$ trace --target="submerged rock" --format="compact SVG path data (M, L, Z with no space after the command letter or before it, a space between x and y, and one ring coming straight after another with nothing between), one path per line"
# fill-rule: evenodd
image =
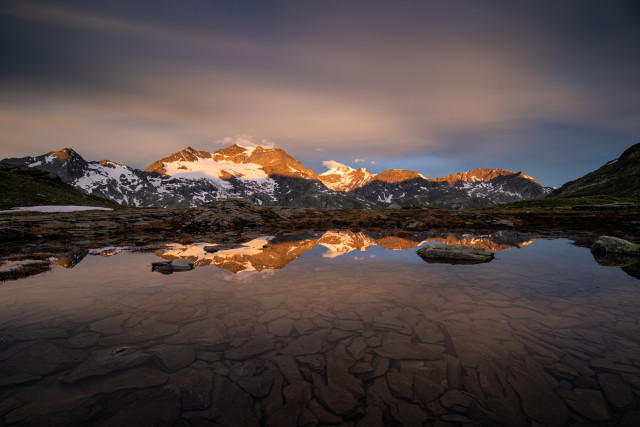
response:
M152 263L152 272L159 272L163 274L171 274L173 273L173 269L170 264L169 262L156 262Z
M640 258L636 256L622 253L618 253L596 252L592 251L592 255L594 259L598 264L602 266L613 267L623 267L630 266L639 262Z
M457 244L431 244L421 247L416 253L428 263L470 264L489 262L494 258L494 252L481 248Z
M275 341L272 335L266 334L255 337L240 347L228 349L224 352L224 356L226 359L239 360L249 359L263 353L271 351L275 348Z
M164 262L156 262L152 263L152 271L156 271L165 274L172 274L173 272L188 271L192 270L194 267L194 262L188 259L181 259L183 258Z
M597 253L607 253L620 254L640 257L640 244L636 244L623 239L610 236L602 236L591 246L591 251Z
M52 259L54 263L65 268L73 268L78 264L88 255L89 251L85 249L80 249L82 250L77 250L63 256L55 257Z
M151 359L151 355L136 348L130 348L126 346L117 346L119 347L108 348L96 351L86 358L72 371L62 376L62 380L67 383L73 383L88 377L99 376L126 369L141 365Z
M590 248L592 255L597 263L603 266L616 267L621 267L624 272L633 277L640 278L640 244L636 244L619 238L608 236L601 236Z
M635 278L640 279L640 261L630 265L626 265L621 268L624 272L630 276Z
M172 268L174 272L181 271L188 271L193 269L194 267L194 262L188 259L181 258L174 260L170 261L170 265Z

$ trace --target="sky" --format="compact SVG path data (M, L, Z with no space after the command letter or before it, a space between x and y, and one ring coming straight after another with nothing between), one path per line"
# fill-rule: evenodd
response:
M187 146L212 152L234 141L280 147L320 174L329 160L376 172L393 168L414 170L432 178L480 167L525 171L546 186L558 186L595 169L640 139L640 2L575 0L530 2L459 0L245 1L241 0L67 1L0 0L0 158L38 155L70 146L88 160L108 159L141 168Z

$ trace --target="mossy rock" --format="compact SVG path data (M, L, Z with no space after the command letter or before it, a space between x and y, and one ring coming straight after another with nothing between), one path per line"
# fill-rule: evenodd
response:
M591 247L591 251L598 253L606 253L636 256L640 257L640 244L633 243L626 240L610 236L601 236Z

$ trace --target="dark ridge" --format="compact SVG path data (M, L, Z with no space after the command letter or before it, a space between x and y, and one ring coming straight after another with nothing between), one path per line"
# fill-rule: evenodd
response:
M0 209L6 209L23 206L60 205L93 206L116 208L122 207L115 202L91 195L82 193L70 185L65 183L54 173L24 166L0 162Z

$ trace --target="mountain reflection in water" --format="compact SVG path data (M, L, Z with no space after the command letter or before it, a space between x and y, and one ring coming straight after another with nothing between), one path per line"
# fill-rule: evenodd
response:
M418 247L427 242L441 242L449 244L460 244L488 249L496 252L514 248L520 248L534 242L535 238L525 235L506 233L498 233L488 236L456 236L452 235L438 236L419 235L407 237L400 237L396 235L387 235L375 238L363 232L341 231L328 231L318 236L313 235L302 237L291 236L287 237L263 236L233 247L208 243L199 243L190 245L174 244L168 245L166 249L158 250L155 255L167 260L186 258L194 261L196 266L213 265L237 273L244 271L262 271L268 269L281 269L307 251L313 249L319 244L328 250L321 255L325 258L335 258L356 251L364 252L374 246L378 246L388 250L404 250ZM212 254L204 249L211 246L220 249Z
M198 268L177 275L154 274L149 267L158 258L151 248L133 248L111 257L122 248L75 248L69 254L55 254L63 267L0 285L0 425L182 425L186 426L225 425L493 425L498 426L637 425L640 412L640 283L617 268L623 260L599 260L617 267L604 267L595 262L588 250L561 239L539 239L521 250L501 251L496 262L473 265L426 264L414 251L426 240L490 245L494 250L525 245L531 236L503 233L479 236L338 233L260 238L241 244L216 244L204 254L204 245L178 246L159 251L166 256L203 256L198 264L221 262L222 268ZM25 261L22 253L6 257L0 269ZM30 258L51 261L52 254L39 253ZM254 271L237 275L230 271Z

